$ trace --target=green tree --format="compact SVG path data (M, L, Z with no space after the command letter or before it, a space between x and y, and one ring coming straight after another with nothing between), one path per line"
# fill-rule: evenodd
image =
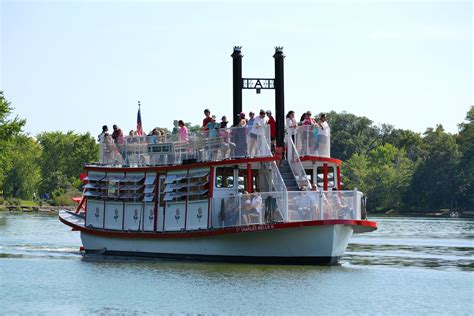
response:
M187 122L186 124L185 122L185 125L188 129L189 134L190 133L199 132L201 130L201 126L197 124L193 126L191 122Z
M344 166L344 170L346 178L346 188L351 190L356 187L368 196L368 202L367 206L369 210L384 211L392 209L398 210L402 210L402 205L403 197L408 189L414 168L414 163L408 158L404 149L398 149L390 144L386 144L377 147L369 152L367 156L357 153L352 156Z
M13 111L13 108L10 103L5 99L3 91L0 91L0 187L3 187L4 182L6 175L12 167L13 160L14 158L11 151L13 147L12 143L11 143L15 136L19 135L26 121L17 117L17 116L12 119L10 117Z
M38 163L41 152L41 148L34 139L25 135L17 135L11 143L12 145L10 148L9 152L12 158L11 168L7 171L3 187L4 196L11 196L26 199L31 199L34 192L37 192L40 179L40 168Z
M51 193L57 189L67 190L71 187L80 188L79 174L83 171L83 164L85 163L98 161L99 157L99 147L94 138L89 133L81 134L77 134L72 131L65 133L57 132L43 132L36 137L42 148L42 154L40 159L41 173L42 178L40 188L41 193Z
M466 122L464 122L459 125L459 133L457 139L461 156L457 170L457 194L459 206L464 209L471 210L474 208L474 106L471 107L466 116Z
M460 153L454 136L445 132L441 124L434 129L429 127L424 134L423 141L426 151L426 155L417 166L411 181L410 187L404 200L407 208L411 208L417 210L448 208L455 206L457 189L456 180L456 172L460 157Z
M371 150L379 145L381 141L378 128L374 127L371 120L365 117L359 117L346 112L338 113L333 111L327 114L328 120L331 130L331 156L344 160L350 159L355 153L366 154Z

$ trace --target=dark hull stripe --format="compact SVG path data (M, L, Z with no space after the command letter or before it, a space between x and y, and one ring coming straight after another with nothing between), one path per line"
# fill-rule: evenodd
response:
M198 261L223 262L242 263L274 264L308 265L330 265L337 264L341 257L270 257L242 256L209 255L189 254L152 253L146 252L111 251L109 250L85 250L86 254L121 256L143 257L150 258L156 258L177 260Z

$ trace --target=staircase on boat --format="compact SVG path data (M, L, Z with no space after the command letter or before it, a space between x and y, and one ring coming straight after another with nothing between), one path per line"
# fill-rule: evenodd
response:
M281 162L278 168L286 187L288 191L299 191L299 187L294 175L289 164L287 160L281 160Z

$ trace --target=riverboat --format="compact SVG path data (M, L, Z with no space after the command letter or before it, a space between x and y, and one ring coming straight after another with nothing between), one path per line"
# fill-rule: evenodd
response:
M191 133L184 139L178 135L130 136L116 142L106 138L100 145L100 161L85 165L83 194L76 211L60 211L59 220L81 234L84 252L108 255L124 255L196 260L298 264L336 264L344 253L352 234L377 230L376 222L367 220L364 194L356 190L341 191L341 161L330 156L330 127L322 133L314 126L297 126L294 138L284 134L283 67L283 49L277 46L275 54L275 79L246 79L241 77L241 47L235 47L232 56L234 60L234 116L241 112L241 93L244 88L275 89L277 132L276 144L272 144L269 126L262 125L258 131L245 127L236 127Z

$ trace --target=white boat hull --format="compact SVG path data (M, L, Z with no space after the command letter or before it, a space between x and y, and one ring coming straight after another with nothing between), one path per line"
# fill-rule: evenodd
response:
M86 253L91 253L140 256L179 259L215 261L250 262L306 264L336 264L344 252L353 233L353 227L349 225L322 225L258 231L244 232L229 234L183 238L129 238L92 234L85 231L81 231L81 237Z

